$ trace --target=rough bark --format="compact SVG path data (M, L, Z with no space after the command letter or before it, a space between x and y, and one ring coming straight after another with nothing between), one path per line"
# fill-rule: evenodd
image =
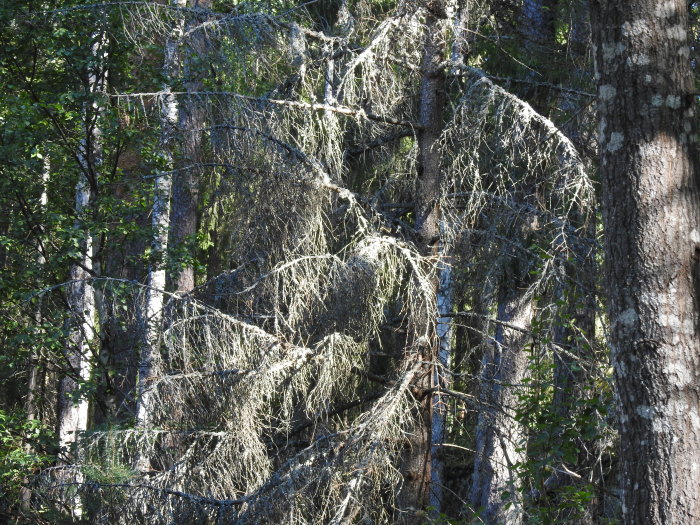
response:
M185 167L197 165L200 152L204 122L203 110L197 97L189 95L203 90L203 85L200 79L201 75L194 64L198 57L204 57L207 44L206 32L198 31L190 37L182 63L185 80L185 88L188 94L179 108L178 122L183 133L182 162ZM172 183L172 201L170 211L170 247L191 258L192 243L197 233L198 224L199 182L194 169L185 169L176 171ZM189 261L185 261L171 278L171 287L175 292L187 293L195 288L195 276L194 267ZM211 0L195 2L198 8L207 9L211 7ZM172 2L183 7L188 4L186 0L176 0Z
M440 174L441 159L438 150L437 143L443 128L443 114L445 103L445 73L441 64L444 58L445 45L444 34L446 16L443 1L427 3L422 70L423 78L420 89L419 110L419 121L422 129L418 134L418 184L415 209L415 228L421 241L421 250L425 256L439 256L440 222L439 200L441 179ZM402 469L404 477L404 485L399 495L399 508L402 512L401 523L413 524L422 522L417 511L430 503L439 507L440 503L437 498L441 489L431 497L431 488L442 484L441 479L434 479L430 469L437 467L436 476L442 471L440 464L433 464L430 451L439 452L433 444L442 440L442 436L431 436L433 428L439 431L441 410L437 409L436 420L433 420L433 405L436 398L438 408L442 405L438 396L425 395L420 401L420 408L416 418L419 423L404 454ZM423 362L435 363L433 370L421 370L414 381L414 386L421 388L433 388L436 377L435 367L439 361L439 341L434 329L435 320L426 319L425 326L415 326L410 329L423 343L418 350L422 353ZM434 293L438 294L439 284L437 278L434 283Z
M527 373L528 359L524 349L529 337L528 333L534 312L533 301L509 281L500 286L497 320L516 328L507 328L501 324L497 325L493 343L486 348L482 361L480 396L482 407L478 420L476 440L476 452L471 497L471 502L485 524L492 525L515 525L521 523L523 510L520 492L521 484L514 466L525 460L524 445L525 435L524 428L514 420L514 410L518 403L518 389Z
M687 2L681 0L657 1L647 0L591 1L591 19L598 89L599 135L611 342L620 434L620 474L624 524L687 524L700 522L700 331L698 310L700 297L700 193L697 139L695 133L695 90L689 62Z

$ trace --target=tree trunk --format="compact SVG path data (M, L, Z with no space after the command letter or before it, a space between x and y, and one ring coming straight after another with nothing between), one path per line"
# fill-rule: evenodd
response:
M624 524L700 524L700 329L698 312L700 296L700 198L697 139L695 133L695 90L689 62L687 1L681 0L658 1L646 0L602 1L591 1L591 20L598 84L599 131L611 344L618 408L620 439L620 473Z
M184 104L180 104L178 122L183 133L182 158L184 169L176 171L172 181L172 202L170 210L170 244L178 255L184 255L186 259L180 262L179 268L171 278L171 286L175 292L187 293L195 289L195 277L194 266L191 261L194 240L198 229L199 180L196 175L198 171L196 167L200 155L202 131L204 120L203 110L197 97L191 94L203 90L201 75L193 64L197 62L196 56L204 57L207 37L205 31L196 31L190 38L189 45L183 61L183 67L186 79L185 86L188 95ZM211 7L211 0L203 0L195 3L198 8L207 9ZM186 0L175 0L174 4L183 7L188 4ZM182 33L182 26L178 31Z
M37 349L33 349L30 359L30 366L26 404L27 420L41 419L38 413L37 397L37 393L40 377L40 355ZM43 160L43 167L41 177L42 184L39 204L41 212L45 212L48 201L47 187L50 175L50 158L46 153ZM40 225L37 233L39 236L36 243L36 251L35 264L40 270L46 264L46 260L42 243L42 238L44 231L44 226ZM39 296L35 312L35 320L38 328L42 322L42 300Z
M148 286L146 292L145 310L142 316L144 320L144 328L138 375L138 396L136 414L138 428L147 428L152 410L152 380L157 373L160 350L161 327L163 314L163 293L166 283L166 273L164 262L168 244L168 237L171 225L170 202L174 161L173 150L175 146L179 116L177 99L171 92L170 86L166 85L163 90L160 119L161 125L160 149L163 157L163 170L158 173L154 185L154 198L152 211L153 245L153 256L148 276ZM163 72L166 78L173 79L179 72L179 42L185 23L180 19L175 25L165 47ZM143 470L148 470L148 458L140 457L137 461L137 467ZM175 0L174 5L178 7L185 7L185 0Z
M524 0L522 8L522 12L526 22L523 26L524 32L526 39L526 46L532 50L544 46L551 46L556 43L551 38L555 31L555 23L558 5L558 0Z
M90 105L86 104L84 113L85 123L85 135L80 145L79 160L81 170L76 188L76 229L84 235L79 243L81 258L71 267L67 298L71 314L70 331L65 351L67 374L59 381L58 404L58 426L59 446L68 453L63 459L68 464L76 459L70 451L76 443L80 432L87 429L89 400L79 394L80 382L89 381L92 373L92 344L95 334L95 323L96 311L94 290L91 281L93 270L93 236L85 222L91 212L97 179L97 171L102 163L101 132L99 126L100 104L94 100ZM97 65L89 71L87 89L89 98L105 91L106 75L103 69L107 45L105 33L94 33L91 51Z
M541 66L547 63L554 56L552 52L557 45L555 24L558 0L524 0L522 8L522 14L525 21L523 25L524 31L524 47L528 53L529 63L533 64L535 69L530 71L527 77L533 84L525 86L525 91L520 96L531 104L536 112L544 116L548 116L551 102L551 93L548 87L537 86L536 82L548 81L554 72Z
M65 464L79 463L80 459L78 444L80 434L87 429L89 414L89 399L80 390L81 384L91 381L93 366L93 345L96 332L95 325L97 312L94 289L91 280L93 276L93 236L88 221L91 217L99 170L102 162L101 131L99 121L102 108L97 95L104 93L106 86L106 71L104 67L107 51L106 33L98 31L92 35L91 53L95 65L89 66L86 91L91 103L86 103L84 109L84 134L78 155L80 172L76 188L75 208L76 212L75 228L84 236L79 241L80 259L71 266L70 279L67 290L67 301L70 312L69 333L64 351L65 375L60 379L58 389L57 424L58 441L61 452L60 461ZM69 496L64 503L76 519L82 517L82 503L79 496ZM79 470L60 474L63 481L70 483L82 483L83 479ZM68 494L73 493L69 485Z
M444 32L446 15L443 1L428 3L422 69L423 78L420 91L419 110L419 121L422 127L418 135L418 184L415 209L415 228L419 235L423 255L439 258L440 222L440 211L438 202L441 182L440 169L441 158L438 152L437 142L443 129L443 114L445 103L445 73L442 64L445 47ZM411 524L423 522L417 512L430 503L439 507L441 488L431 497L432 488L442 484L440 477L442 470L441 464L432 461L431 451L437 451L435 444L442 441L443 435L432 436L433 430L442 435L441 425L444 429L444 418L440 409L433 415L433 405L437 399L437 409L443 405L438 396L426 395L420 401L420 408L416 418L418 425L407 447L402 466L405 481L399 497L399 507L403 514L402 523ZM420 350L424 362L433 363L433 370L422 370L416 377L414 386L420 389L433 388L436 377L435 369L438 365L440 345L434 326L436 319L425 319L425 325L410 328L418 340L425 334L429 334L428 340L422 339ZM434 283L434 293L438 295L439 283L437 279ZM437 469L435 473L438 479L433 479L432 468ZM425 312L429 317L438 312Z
M433 387L439 390L432 395L431 406L432 415L431 424L431 474L429 504L434 515L438 516L443 507L444 501L444 444L446 436L447 410L446 401L440 393L440 389L451 386L452 333L451 329L453 302L453 278L450 258L445 251L444 245L440 244L438 270L439 279L437 300L438 314L438 324L437 328L438 348L437 359L434 363L433 378Z
M26 403L27 420L42 420L38 404L39 396L38 390L40 383L43 379L41 357L39 349L33 347L30 358ZM48 200L47 186L50 174L50 158L46 153L43 160L43 167L41 175L41 192L39 202L41 214L45 212ZM46 262L42 241L44 230L43 224L38 227L37 235L35 264L40 273ZM28 486L28 480L26 477L20 495L22 510L29 513L31 507L31 491ZM39 295L34 315L37 328L40 331L43 319L42 310L42 299ZM33 448L30 443L25 443L25 449L26 453L33 453ZM41 287L41 282L36 283Z
M528 359L524 350L534 312L532 300L524 295L513 283L501 283L497 321L504 324L497 324L494 343L486 348L482 361L480 393L481 409L478 420L476 442L476 453L471 498L472 504L487 525L515 525L521 523L523 513L520 481L514 465L525 460L525 442L524 428L513 418L518 404L518 390L527 373Z
M571 435L572 430L588 430L575 426L576 418L580 413L581 404L590 398L591 392L585 388L590 382L590 372L581 364L594 361L593 345L595 338L596 301L596 283L597 267L593 247L574 238L567 241L573 245L571 259L565 263L564 273L567 280L559 289L558 298L564 304L557 317L553 337L555 343L553 380L554 391L551 410L555 424L549 443L553 447L552 456L557 463L553 464L554 470L544 482L542 487L545 492L554 492L566 485L580 486L580 479L584 480L584 488L590 488L589 482L594 482L592 471L600 457L594 452L599 444L578 435ZM581 525L594 522L599 503L595 498L588 505L584 516L576 517L577 509L562 508L558 516ZM565 447L574 447L578 449L577 462L564 464ZM578 230L593 235L594 227ZM566 470L574 471L580 478L567 474ZM593 425L594 421L588 421L588 425ZM569 434L565 433L568 426Z

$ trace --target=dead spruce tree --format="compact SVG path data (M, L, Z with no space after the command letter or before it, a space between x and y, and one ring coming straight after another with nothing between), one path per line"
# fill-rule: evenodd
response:
M439 2L402 3L386 13L372 3L342 4L322 14L329 23L316 27L300 12L280 13L246 4L224 14L197 7L132 3L117 5L131 41L147 55L155 48L168 50L176 27L181 46L206 39L212 45L190 45L191 61L209 64L213 76L182 92L171 88L181 83L171 78L165 91L113 93L111 103L137 127L161 120L163 133L174 131L183 148L164 147L172 155L155 185L172 171L187 170L204 190L208 204L200 222L216 234L220 272L201 277L200 285L187 294L170 294L132 283L133 304L147 312L142 363L160 363L141 370L137 426L89 432L80 442L82 470L103 473L79 484L78 493L89 505L90 519L112 523L422 523L456 504L464 516L519 524L526 513L521 468L527 457L527 425L516 417L529 388L526 379L532 357L551 359L557 315L568 306L555 302L581 245L596 247L587 230L594 208L594 190L574 146L552 122L453 53L464 26L487 15L476 2L458 8ZM466 403L477 415L476 456L466 451L460 461L473 463L472 489L453 495L444 467L457 423L450 414ZM460 351L482 359L481 371L469 370L464 360L455 361L450 322L467 318L481 331L478 346ZM452 374L474 374L479 394L452 390ZM199 110L197 119L181 118L175 131L171 113L184 99ZM479 307L455 312L455 291L470 288ZM44 493L48 500L68 487L47 478ZM199 137L195 153L187 142L194 133ZM164 207L154 206L154 218L164 216Z

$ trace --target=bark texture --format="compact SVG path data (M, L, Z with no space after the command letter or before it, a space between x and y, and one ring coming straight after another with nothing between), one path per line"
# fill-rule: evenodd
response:
M597 69L600 147L611 340L619 416L623 522L629 524L700 524L700 331L698 311L700 295L700 194L694 108L695 94L689 62L687 2L682 0L656 1L646 0L608 1L599 0L591 3L591 22Z
M486 525L515 525L522 522L523 509L520 493L521 485L514 465L526 459L524 448L525 433L523 427L514 420L514 410L518 403L518 388L527 373L528 359L523 347L527 343L529 330L534 314L533 301L509 282L501 286L498 310L498 321L502 323L497 326L493 344L488 346L482 359L480 398L482 405L477 424L476 447L471 502Z
M195 31L188 39L182 66L185 79L185 88L188 94L184 101L179 106L179 113L176 121L183 132L182 163L185 169L176 171L172 183L172 200L170 212L170 240L172 248L191 258L192 243L197 233L198 223L199 187L196 166L198 162L202 139L202 129L204 125L204 112L199 99L191 94L204 90L199 70L202 66L196 65L200 57L205 57L208 39L205 31ZM171 278L173 291L187 293L195 288L195 277L194 266L186 259ZM206 9L211 7L211 0L193 1L195 7ZM187 5L187 0L175 0L174 4L183 7ZM203 21L196 18L188 26L195 26ZM178 32L183 33L181 26Z
M178 103L169 86L165 86L160 109L161 130L160 145L163 157L164 171L159 173L155 180L152 213L153 240L152 245L154 256L149 270L145 306L143 314L144 324L144 335L139 364L137 413L136 417L138 426L145 429L148 425L151 411L151 382L157 371L160 347L160 339L163 310L163 293L166 283L166 273L164 265L164 258L167 250L170 227L170 203L174 162L173 150L177 136L178 112ZM177 74L179 67L178 40L182 33L184 25L180 20L173 28L171 38L166 42L163 71L166 76L171 78ZM148 467L146 458L139 458L139 467L143 469ZM184 0L176 0L173 4L181 8L185 5Z
M418 233L423 254L439 256L440 220L439 198L441 181L440 172L441 158L438 151L437 143L443 128L443 114L445 103L445 72L441 64L444 58L446 17L444 2L427 2L422 67L423 78L420 89L419 110L419 122L422 128L418 135L418 183L415 210L415 228ZM431 487L441 485L441 466L438 457L433 461L431 451L437 455L441 452L433 444L443 436L432 436L433 430L442 435L441 427L444 423L438 413L433 419L433 405L437 396L424 395L420 402L420 413L416 415L418 425L407 447L402 466L405 482L399 496L399 507L403 514L403 523L421 523L423 519L415 512L430 503L439 506L441 486L431 498ZM419 351L425 363L438 363L440 342L434 326L436 319L426 319L424 326L415 326L411 329L420 343L413 351ZM433 387L437 376L434 370L426 369L418 372L413 385L424 390ZM440 289L437 278L433 284L435 293ZM438 478L433 480L433 468Z

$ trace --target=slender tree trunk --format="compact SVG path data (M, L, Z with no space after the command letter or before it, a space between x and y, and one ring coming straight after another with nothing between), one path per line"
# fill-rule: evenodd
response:
M689 62L687 1L683 0L655 1L649 0L591 1L591 23L595 53L598 87L599 133L611 343L618 406L620 441L620 478L622 486L623 523L631 524L666 525L700 523L700 235L700 192L695 107L696 93Z
M441 181L440 172L441 159L438 152L437 143L443 128L443 112L445 104L445 73L441 64L444 59L445 43L445 5L441 2L428 3L422 68L423 78L420 91L419 120L422 128L418 135L419 156L418 163L418 183L415 212L416 216L415 227L419 234L423 255L439 258L440 222L439 198ZM440 505L442 467L437 456L435 464L431 458L431 451L437 452L437 444L443 440L444 419L441 399L437 396L426 395L420 402L420 408L416 418L419 422L405 454L402 467L405 480L403 488L399 496L399 508L405 513L401 523L413 524L422 522L416 512L430 503ZM433 364L433 370L420 371L415 380L415 386L419 388L433 388L435 380L440 378L442 371L434 371L439 362L440 342L433 326L437 319L426 319L424 326L412 327L412 331L423 342L420 346L423 361ZM439 293L439 283L436 279L434 286L435 295ZM435 494L431 489L437 484L441 485ZM431 471L434 466L436 470L434 479ZM437 410L433 418L434 404ZM439 434L432 437L433 430ZM423 334L428 334L427 342ZM449 332L444 340L448 340Z
M472 504L487 525L515 525L521 523L523 513L520 481L514 466L525 460L525 430L514 418L520 386L527 373L528 359L524 347L530 336L526 333L530 328L534 312L533 301L517 288L511 275L500 287L497 321L509 325L497 324L493 345L486 347L482 362L480 400L482 406L477 425L476 452L471 497Z
M88 70L87 95L93 101L84 107L85 134L78 153L80 172L76 188L76 228L83 236L79 243L81 258L71 266L69 283L67 291L67 300L70 311L69 333L64 354L66 372L59 382L57 416L59 446L61 450L60 460L65 464L80 463L78 441L81 433L87 429L89 414L89 400L80 390L81 385L90 381L93 369L93 345L96 333L95 325L97 313L94 289L91 280L93 276L93 236L89 224L98 178L98 172L102 163L101 130L100 125L101 103L97 97L106 89L106 71L104 67L107 51L106 34L101 31L93 34L91 48L94 65ZM82 503L79 496L69 496L65 502L75 519L82 516ZM84 480L79 470L61 476L63 481L80 484ZM68 484L68 493L72 493L72 487Z
M39 394L39 384L43 379L42 372L41 354L37 348L33 348L31 353L26 402L27 420L41 420L38 404ZM39 202L40 212L44 212L48 202L47 186L50 174L50 158L46 153L43 160L43 166L41 177L42 182ZM36 245L35 265L40 270L46 263L42 242L43 230L43 225L40 225ZM21 505L24 512L30 511L31 505L31 490L27 487L28 479L24 479L25 486L21 488ZM34 315L37 329L41 329L43 317L42 312L42 300L39 296ZM28 442L25 446L25 451L29 453L33 452L33 446Z
M433 513L437 516L443 508L444 500L444 443L446 438L447 408L446 401L440 393L440 388L451 387L452 329L451 331L454 285L451 265L451 259L445 252L444 244L441 242L439 253L438 273L439 279L437 300L438 314L438 324L437 328L438 350L433 372L433 387L439 390L432 396L431 405L432 416L431 423L431 474L429 503Z
M27 419L33 420L38 418L37 393L40 377L40 355L37 349L33 349L30 359L30 368L28 382L28 387L26 403ZM48 203L47 185L49 180L50 172L50 159L47 153L43 160L43 167L41 175L41 179L42 183L39 204L41 212L44 212ZM36 246L37 253L35 259L36 268L42 268L46 263L41 237L43 230L43 224L37 233L40 237L37 241ZM37 327L40 327L42 322L42 302L40 297L35 310L35 320Z
M170 85L165 85L161 101L160 116L161 126L160 149L162 153L163 171L158 172L154 185L154 198L152 210L153 246L153 257L149 271L144 312L142 316L144 320L144 328L138 374L138 396L136 414L138 428L148 428L153 408L151 383L153 378L158 372L163 311L163 293L166 283L166 272L164 264L171 224L170 205L174 159L173 149L177 140L177 129L179 120L178 101L171 91ZM184 27L184 22L181 18L175 25L165 47L163 72L167 78L172 79L178 75L180 66L179 43ZM137 457L137 468L146 471L149 467L149 457ZM174 6L184 7L186 0L174 0Z
M71 315L71 325L65 353L67 373L60 381L58 396L58 427L59 445L65 452L64 461L70 463L76 459L72 452L80 433L87 429L89 399L79 395L80 382L89 382L92 371L92 343L94 339L96 310L94 290L91 281L93 270L93 236L86 222L91 212L97 180L97 171L102 164L101 131L99 125L100 103L95 100L85 108L85 137L81 142L79 155L80 173L76 189L76 229L82 232L83 237L80 241L81 259L71 266L67 297ZM92 53L97 65L88 74L88 95L92 97L105 91L106 73L103 67L106 56L106 35L102 32L93 34Z
M570 64L570 69L559 83L565 83L576 86L588 83L592 64L589 57L591 38L588 14L588 0L576 0L570 5L569 16L569 23L570 27L568 35L567 64ZM561 127L562 130L575 146L577 150L588 158L595 158L595 153L591 151L590 141L586 139L587 124L590 120L591 114L595 109L589 106L589 100L571 93L563 94L559 101L559 108L568 117ZM551 79L556 83L559 79L555 78Z
M590 398L591 392L585 388L590 382L588 372L584 363L593 361L592 345L595 339L596 299L596 283L597 267L593 246L575 239L568 239L573 244L571 260L567 262L564 270L567 280L560 288L558 298L565 304L559 314L553 336L556 349L554 355L554 392L551 409L557 423L551 434L550 443L558 452L568 446L578 448L577 462L564 464L562 455L558 455L559 462L553 465L555 469L543 483L543 492L552 493L566 485L580 486L582 479L586 489L590 488L589 483L596 483L592 473L595 462L600 458L594 452L599 445L597 441L587 440L581 435L574 436L565 434L566 427L577 428L574 424L580 412L581 403ZM594 522L599 502L595 497L587 506L585 515L581 516L577 509L562 508L559 514L562 518L581 525ZM579 474L579 478L567 474L567 470ZM587 231L594 231L592 225Z

